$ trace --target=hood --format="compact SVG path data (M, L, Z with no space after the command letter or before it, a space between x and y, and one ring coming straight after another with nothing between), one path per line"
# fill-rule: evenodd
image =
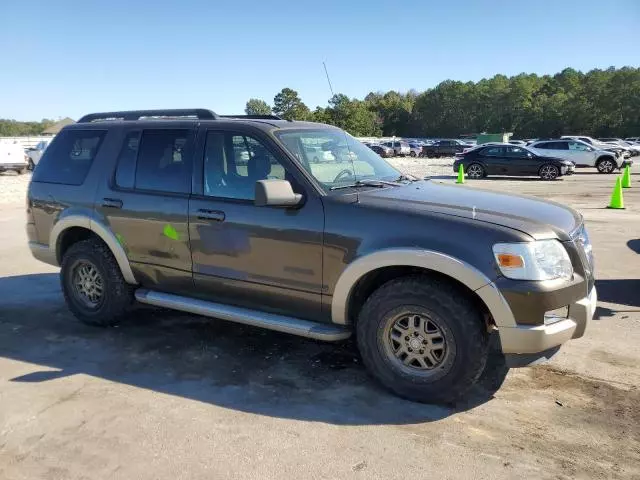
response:
M365 205L377 205L405 210L407 209L451 215L499 225L521 231L537 239L556 237L563 241L570 240L569 234L582 223L582 216L573 209L557 203L525 196L506 194L459 185L445 184L428 180L386 189L373 189L359 192L359 201Z

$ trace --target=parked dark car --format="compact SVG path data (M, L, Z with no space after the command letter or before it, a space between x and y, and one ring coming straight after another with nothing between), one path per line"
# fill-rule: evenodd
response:
M341 341L356 333L355 343L371 376L404 398L427 402L451 402L463 396L483 374L490 352L511 366L523 366L551 357L566 341L583 336L597 305L591 246L582 215L569 207L536 199L417 179L402 173L339 127L270 117L223 117L205 109L108 112L87 115L61 131L45 151L27 189L26 234L33 257L60 268L60 287L70 311L81 321L96 326L111 326L127 315L134 302L186 312L325 341ZM332 160L313 162L311 145L332 152ZM248 370L256 367L245 361L241 367ZM500 338L491 352L492 336Z
M463 165L464 170L468 177L476 179L492 175L521 176L539 176L544 180L554 180L560 176L572 174L576 166L570 161L552 157L545 157L533 152L525 147L508 144L491 144L486 146L481 146L466 152L457 157L453 166L454 172L458 172L459 166Z
M391 148L384 145L374 144L366 144L368 147L379 155L384 158L393 157L394 155L394 150Z
M430 145L422 147L422 156L427 157L453 156L454 154L462 152L467 149L472 148L472 145L467 144L459 140L453 139L449 140L439 140Z

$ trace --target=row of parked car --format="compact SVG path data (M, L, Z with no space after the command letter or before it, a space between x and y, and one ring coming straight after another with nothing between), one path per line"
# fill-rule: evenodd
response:
M629 148L584 137L566 136L558 139L532 141L525 145L513 142L507 143L489 143L470 148L456 155L453 168L456 173L461 165L469 178L479 179L491 175L526 176L538 176L545 180L554 180L560 176L573 174L576 167L595 167L600 173L609 174L633 163L630 157L638 154L638 146L633 141Z
M454 139L444 139L435 141L407 141L403 140L389 141L378 143L364 142L367 146L383 157L403 156L422 157L452 156L473 146L473 144L462 140Z

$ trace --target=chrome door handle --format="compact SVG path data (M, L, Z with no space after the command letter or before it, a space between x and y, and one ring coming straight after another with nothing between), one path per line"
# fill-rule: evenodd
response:
M220 211L213 210L199 209L197 212L197 218L201 220L211 220L221 222L225 220L225 216L224 212Z
M118 199L108 198L104 198L102 202L102 206L106 208L110 208L121 209L123 205L122 201Z

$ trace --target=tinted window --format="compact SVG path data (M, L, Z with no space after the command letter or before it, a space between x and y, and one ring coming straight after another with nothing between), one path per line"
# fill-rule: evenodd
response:
M204 195L235 199L254 200L255 184L258 180L271 179L285 179L285 170L281 163L269 152L265 146L253 137L225 132L218 132L210 131L207 136L204 163Z
M33 181L74 185L81 185L84 181L94 159L103 141L106 131L100 130L81 130L71 129L60 132L45 152L33 175Z
M569 150L578 151L589 151L589 147L583 143L577 142L567 142L568 144L568 148Z
M190 130L145 130L142 135L137 162L135 176L135 188L138 189L180 193L191 193L191 158L186 149L190 135Z
M518 147L506 147L506 156L512 158L525 158L527 157L529 152L522 148Z
M115 184L123 188L133 188L135 180L136 161L138 153L140 141L140 131L135 131L127 134L123 142L123 144L119 154L115 179Z
M483 156L500 156L504 153L502 147L496 146L494 147L488 147L482 150L482 152L481 152Z
M549 142L547 147L548 149L557 150L568 150L568 142L564 141L559 141L561 142Z

